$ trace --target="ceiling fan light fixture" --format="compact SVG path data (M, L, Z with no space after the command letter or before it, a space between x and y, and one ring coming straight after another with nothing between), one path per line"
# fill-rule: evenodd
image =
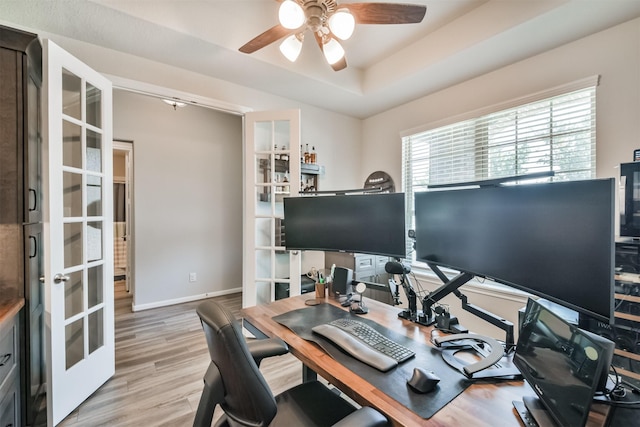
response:
M186 103L178 101L171 99L162 99L162 101L169 105L174 107L174 109L181 107L179 108L186 106Z
M300 27L304 24L305 20L305 14L303 8L296 2L292 0L286 0L281 3L279 10L279 19L280 23L284 28L289 29L296 29Z
M348 9L344 8L343 9L339 9L333 14L329 17L328 21L328 25L332 33L337 37L342 40L346 40L350 38L354 31L355 27L355 20L354 16L350 13Z
M291 62L295 62L300 54L302 47L302 40L303 34L299 33L300 34L294 34L288 37L281 43L279 48L282 54Z
M334 64L341 60L344 56L345 52L343 48L338 41L331 37L323 46L323 51L325 58L330 65Z

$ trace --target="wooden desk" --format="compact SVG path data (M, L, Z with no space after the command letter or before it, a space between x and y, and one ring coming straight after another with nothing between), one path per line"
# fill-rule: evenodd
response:
M533 391L522 381L510 381L493 384L473 384L460 395L430 418L426 420L374 387L364 379L355 374L325 353L320 347L299 337L289 329L272 320L274 316L305 307L304 301L314 297L308 294L276 301L270 304L251 307L241 310L244 320L268 336L281 338L289 345L291 353L307 366L361 405L373 407L383 413L397 426L522 426L512 404L512 400L521 400L523 395L534 395ZM370 310L367 318L420 342L430 344L430 333L433 327L424 327L398 318L397 314L401 309L372 300L366 300ZM327 297L326 302L339 306L335 299Z

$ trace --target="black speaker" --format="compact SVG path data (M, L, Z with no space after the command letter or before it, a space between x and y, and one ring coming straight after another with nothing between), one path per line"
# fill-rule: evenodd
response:
M333 275L332 289L333 295L346 295L352 293L351 287L353 278L353 271L350 269L342 267L335 267Z

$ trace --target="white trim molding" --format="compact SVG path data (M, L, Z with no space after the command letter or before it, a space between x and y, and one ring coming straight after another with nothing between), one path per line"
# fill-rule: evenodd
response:
M572 92L590 87L595 87L599 85L600 75L594 75L548 89L478 109L429 123L399 132L402 138L455 123L460 122L522 105L563 94Z
M242 115L253 110L252 108L194 94L151 84L108 74L103 75L113 83L113 89L119 89L161 99L166 99L191 105L208 108L236 115Z
M205 299L233 294L242 292L241 286L240 287L213 292L209 292L202 294L167 300L144 304L132 304L132 310L133 312L162 307Z

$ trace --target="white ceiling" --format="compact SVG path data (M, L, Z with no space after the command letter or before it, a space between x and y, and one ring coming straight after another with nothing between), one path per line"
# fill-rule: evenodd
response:
M280 53L276 42L250 55L237 52L240 46L277 23L278 0L67 0L63 1L33 0L0 0L0 21L64 36L143 57L359 118L365 118L417 98L640 16L640 0L386 0L392 2L423 4L427 6L426 18L419 24L391 25L359 25L351 39L344 43L348 68L335 73L326 62L314 41L308 36L298 62L290 63ZM353 3L348 0L338 0L340 4Z

